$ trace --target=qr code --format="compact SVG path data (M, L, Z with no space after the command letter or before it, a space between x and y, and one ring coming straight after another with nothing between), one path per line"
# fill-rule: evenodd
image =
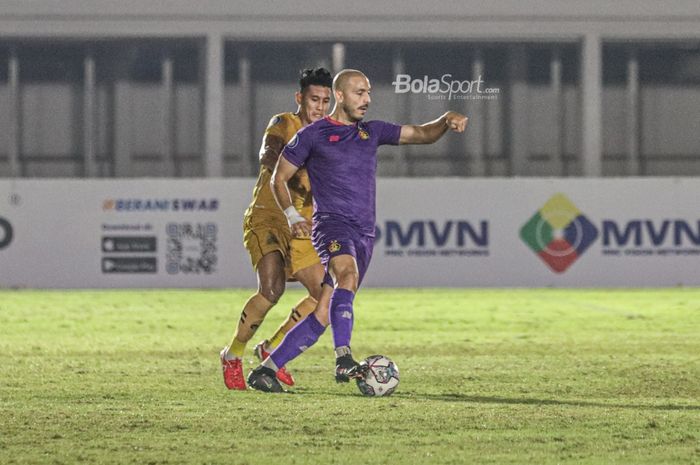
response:
M217 252L217 236L218 228L215 223L167 223L166 228L167 241L166 246L167 255L166 260L166 269L169 274L210 274L215 273L218 259Z

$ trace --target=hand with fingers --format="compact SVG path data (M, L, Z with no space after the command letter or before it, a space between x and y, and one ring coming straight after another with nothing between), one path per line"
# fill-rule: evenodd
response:
M291 206L284 211L284 212L288 222L289 226L294 237L308 237L311 233L311 222L306 219L292 206Z
M290 225L292 232L293 236L298 238L303 237L309 237L312 229L312 225L310 221L304 219L296 223Z
M468 123L468 117L459 113L451 111L448 111L445 115L446 126L452 130L459 133L464 132Z

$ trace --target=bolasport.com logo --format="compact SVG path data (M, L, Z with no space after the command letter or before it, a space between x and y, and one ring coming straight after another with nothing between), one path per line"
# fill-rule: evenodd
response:
M397 74L395 80L391 83L394 87L395 93L400 94L410 93L415 94L426 94L429 100L495 100L500 92L500 88L495 88L487 87L481 75L474 80L462 80L453 78L453 74L447 73L437 78L426 75L417 78L407 74Z
M531 250L536 253L545 264L553 271L557 273L564 273L577 259L582 256L599 235L598 228L563 194L559 193L552 196L522 227L520 231L520 237Z

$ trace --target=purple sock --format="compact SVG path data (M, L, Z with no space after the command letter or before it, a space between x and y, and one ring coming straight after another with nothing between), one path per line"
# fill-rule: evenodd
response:
M311 346L316 343L325 330L325 328L317 319L314 314L310 314L290 331L287 334L279 346L270 353L270 358L278 368L281 368Z
M349 346L352 332L353 322L353 306L354 294L352 291L340 288L336 288L331 296L330 305L330 321L332 328L335 348L345 346Z

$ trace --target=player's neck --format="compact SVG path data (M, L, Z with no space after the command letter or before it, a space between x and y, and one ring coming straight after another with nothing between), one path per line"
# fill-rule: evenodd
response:
M295 114L300 120L302 124L302 127L308 126L312 122L305 118L304 113L299 108Z
M335 108L331 114L328 117L335 122L347 125L353 125L356 121L350 119L348 115L343 111L341 109Z

